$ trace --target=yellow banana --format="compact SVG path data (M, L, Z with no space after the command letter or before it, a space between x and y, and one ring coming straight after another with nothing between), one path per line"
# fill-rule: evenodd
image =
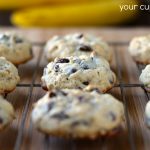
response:
M85 25L83 26L100 25L111 25L133 18L135 15L137 11L133 10L128 10L120 12L120 10L119 6L122 4L133 4L131 5L137 4L137 1L125 0L116 0L112 0L110 1L101 2L99 1L95 2L91 2L83 4L56 6L49 6L39 7L27 9L20 11L14 13L11 18L13 24L18 25L16 26L29 27L29 26L36 27L40 27L59 26L78 26Z
M46 5L49 4L57 4L72 3L76 3L80 2L78 3L84 2L88 2L92 0L0 0L0 10L6 10L20 8L31 6L36 6L46 4Z

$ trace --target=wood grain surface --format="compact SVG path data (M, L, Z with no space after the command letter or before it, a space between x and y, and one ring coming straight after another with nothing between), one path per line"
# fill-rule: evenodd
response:
M22 34L32 41L38 43L45 42L47 39L56 34L62 34L78 32L87 33L93 33L100 36L104 37L106 41L110 42L114 52L113 63L112 61L111 66L118 78L118 82L116 87L109 91L111 93L121 101L124 103L125 113L126 119L124 123L124 129L118 133L118 135L111 137L100 138L96 140L88 140L86 139L82 140L66 139L54 137L42 134L35 129L32 125L30 120L30 116L32 109L33 104L41 97L46 93L41 87L35 87L34 83L35 84L40 84L40 79L44 68L48 62L45 59L42 46L33 45L34 57L32 60L25 64L19 66L19 73L21 77L21 82L19 83L23 86L18 86L12 93L8 94L7 98L13 105L16 111L16 118L9 127L0 133L0 150L44 150L58 150L77 149L86 150L90 149L95 150L101 149L122 150L136 149L141 150L145 149L148 150L150 149L150 130L145 126L144 119L144 111L146 103L148 100L143 90L140 86L132 87L134 86L129 87L129 85L135 84L139 84L138 78L140 73L136 65L131 58L127 51L128 43L132 37L140 35L148 34L150 30L149 28L82 28L72 28L68 29L63 28L45 29L28 29L6 28L0 28L0 31L15 31L19 34Z

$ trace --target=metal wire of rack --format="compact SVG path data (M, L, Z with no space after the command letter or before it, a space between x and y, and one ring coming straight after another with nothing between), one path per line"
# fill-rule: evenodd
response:
M136 149L134 140L132 131L130 125L129 115L127 109L128 109L127 106L126 96L124 92L125 87L126 88L130 88L139 87L143 89L145 96L146 94L147 101L150 100L150 93L147 92L143 84L135 83L123 83L122 78L121 67L119 64L118 55L115 49L118 46L127 46L128 42L110 42L108 43L114 47L115 58L116 60L117 72L118 70L117 74L119 81L120 82L113 87L113 88L118 87L120 90L122 100L124 104L125 115L127 128L129 134L128 135L128 139L130 144L130 148L131 150L135 150ZM17 85L17 87L27 87L29 88L28 93L28 95L26 103L23 111L21 120L21 124L18 131L17 138L14 148L16 150L20 150L23 139L23 132L25 124L27 114L30 103L30 102L32 95L33 88L37 87L41 87L41 84L39 83L35 83L35 79L37 75L38 72L37 71L40 64L40 63L43 53L42 47L43 47L45 43L34 42L33 45L34 46L40 47L41 51L36 62L36 66L34 69L34 73L32 78L32 82L30 83L22 83ZM144 66L142 65L137 64L137 66L139 70L140 73L142 68L143 69ZM47 135L45 139L47 141L46 144L49 141ZM46 146L45 149L48 149L48 146Z

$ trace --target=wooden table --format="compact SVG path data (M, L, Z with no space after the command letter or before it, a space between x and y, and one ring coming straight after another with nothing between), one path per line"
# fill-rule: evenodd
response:
M66 29L62 28L58 29L27 29L5 28L0 28L0 31L12 30L24 35L31 40L34 44L33 43L34 58L29 62L23 65L19 65L19 73L21 77L21 82L13 92L7 96L8 101L12 103L16 111L16 118L11 125L7 129L0 133L0 150L35 150L56 149L60 150L73 149L78 149L85 150L90 149L94 150L103 149L125 150L132 149L150 149L150 130L145 126L144 121L144 111L146 103L148 99L141 86L138 79L140 73L137 66L133 61L127 51L128 43L133 36L148 34L150 31L150 29L142 28L122 28L83 28ZM103 36L105 40L109 42L114 51L114 55L113 62L111 66L118 78L118 82L114 88L110 92L121 101L124 103L125 112L126 120L124 124L124 130L120 132L117 136L113 137L101 138L91 141L86 139L82 140L65 139L49 136L38 132L32 125L30 121L30 115L32 108L32 104L36 102L45 92L40 86L40 79L44 66L46 66L47 62L43 54L43 48L42 44L49 38L53 35L58 34L72 33L70 32L94 33L94 34Z

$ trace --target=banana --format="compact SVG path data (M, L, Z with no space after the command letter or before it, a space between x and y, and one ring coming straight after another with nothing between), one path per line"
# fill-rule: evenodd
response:
M81 2L79 3L84 2L88 2L91 0L0 0L0 10L10 10L14 9L27 7L32 6L37 6L42 5L46 4L44 5L51 4L59 4L70 3L74 3Z
M69 26L85 26L108 25L112 25L128 20L132 18L136 15L137 11L135 10L128 10L120 12L120 5L123 4L133 5L137 4L137 1L135 0L131 2L131 0L113 0L109 1L102 1L90 2L82 4L67 5L57 6L47 6L41 7L31 8L16 12L12 15L11 20L14 25L25 27L50 27Z

